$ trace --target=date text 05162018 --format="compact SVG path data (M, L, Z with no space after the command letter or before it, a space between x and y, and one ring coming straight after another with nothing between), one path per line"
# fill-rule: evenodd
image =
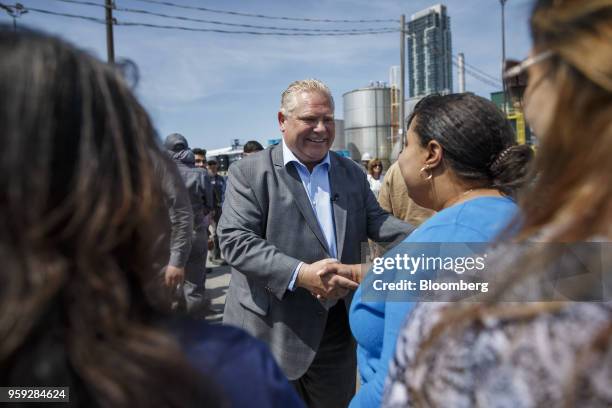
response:
M13 402L69 402L69 387L25 387L0 387L0 403Z

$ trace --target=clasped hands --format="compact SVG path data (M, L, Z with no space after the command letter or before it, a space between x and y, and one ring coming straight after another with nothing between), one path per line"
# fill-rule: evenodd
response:
M352 265L342 264L337 259L327 258L311 264L303 263L298 273L296 285L307 290L319 299L328 299L333 300L342 298L348 294L351 290L355 290L359 285L361 272L359 264Z

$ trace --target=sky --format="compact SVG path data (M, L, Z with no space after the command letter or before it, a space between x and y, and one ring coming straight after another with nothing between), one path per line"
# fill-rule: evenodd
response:
M331 88L336 104L335 118L343 118L342 94L366 86L372 81L389 82L389 68L399 64L399 32L372 35L327 37L263 36L201 32L133 26L114 26L115 59L128 58L137 65L140 78L135 90L141 102L149 112L160 137L176 132L184 135L192 146L213 149L229 146L232 140L257 140L266 145L268 140L280 138L277 117L281 93L292 80L317 77ZM229 23L291 28L324 29L360 29L399 28L400 15L405 14L408 21L411 14L441 2L425 0L310 0L295 1L277 0L163 0L175 4L235 12L306 19L392 19L398 22L370 23L329 23L256 18L173 7L140 0L115 0L116 7ZM445 4L451 20L453 54L464 53L465 62L499 79L501 68L501 9L499 0L446 0ZM92 21L45 14L32 10L37 9L104 19L104 8L56 0L18 0L31 11L17 19L18 26L33 28L57 35L106 61L106 25ZM530 46L528 18L533 0L509 0L506 4L506 56L522 60L528 53ZM269 31L168 19L144 14L114 10L116 21L231 30ZM487 97L499 90L466 74L466 90ZM0 9L0 23L12 24L13 19ZM458 91L457 73L454 69L453 86ZM100 6L105 0L87 0ZM0 0L4 4L14 4L14 0Z

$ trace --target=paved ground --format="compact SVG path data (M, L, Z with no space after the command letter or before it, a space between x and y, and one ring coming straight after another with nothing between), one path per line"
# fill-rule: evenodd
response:
M210 312L206 315L206 320L212 323L221 323L225 300L226 295L230 279L230 267L226 265L224 266L219 266L209 263L207 266L212 268L212 273L207 274L206 283L206 297L211 300Z

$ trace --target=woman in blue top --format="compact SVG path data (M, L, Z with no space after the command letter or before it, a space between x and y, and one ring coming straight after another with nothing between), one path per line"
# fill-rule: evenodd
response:
M408 122L407 142L398 160L400 168L411 198L418 204L438 212L405 239L403 243L491 242L516 214L516 205L511 197L522 184L532 152L529 147L516 145L513 131L506 119L492 102L471 93L426 97L417 104ZM389 361L394 351L399 329L414 302L368 302L362 299L365 291L373 286L366 281L355 293L350 312L350 325L358 344L357 354L361 386L350 407L379 407ZM401 245L385 256L392 257L404 254L407 250Z

